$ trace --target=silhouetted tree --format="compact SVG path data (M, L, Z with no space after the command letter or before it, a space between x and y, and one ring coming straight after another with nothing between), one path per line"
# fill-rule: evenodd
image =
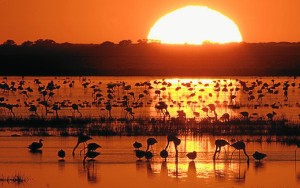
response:
M137 40L138 44L147 44L148 43L148 39L141 39Z
M122 46L127 46L132 44L132 41L130 40L123 40L119 42L119 45Z
M100 46L109 47L107 46L112 46L116 45L112 42L110 41L106 41L102 43L101 42Z
M34 43L31 41L26 41L22 43L21 46L25 47L29 47L33 45Z
M48 39L42 40L44 39L39 39L35 41L34 44L38 46L49 47L49 46L53 46L53 45L57 44L54 40Z
M3 43L3 46L16 46L17 45L14 40L9 39L7 40Z

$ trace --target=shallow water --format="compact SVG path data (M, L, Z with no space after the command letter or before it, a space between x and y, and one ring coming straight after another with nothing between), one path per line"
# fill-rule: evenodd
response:
M2 84L6 83L11 88L18 88L20 81L24 81L21 89L17 89L16 91L0 89L0 97L4 97L4 102L10 104L19 106L13 108L14 116L7 108L0 108L0 117L17 117L26 118L37 115L33 113L29 111L29 106L34 104L37 108L37 114L40 117L46 117L46 111L44 106L40 102L46 99L49 105L47 117L55 117L55 112L51 109L53 104L57 104L61 107L57 114L61 117L78 117L81 115L76 111L72 110L71 105L75 104L79 105L79 110L83 117L108 117L108 113L105 108L107 100L111 102L112 108L111 113L113 118L131 118L122 105L123 97L127 96L129 101L128 106L132 108L135 118L147 118L151 117L162 118L162 113L154 107L160 101L164 101L168 106L168 111L171 117L177 117L177 111L182 109L185 113L187 118L194 118L197 120L208 117L215 117L214 111L204 112L202 109L213 103L216 107L215 112L219 118L225 113L230 114L230 117L237 117L241 118L240 112L245 111L249 112L249 116L254 119L268 119L267 113L277 112L273 119L280 119L284 118L290 121L299 123L300 117L299 111L300 105L300 79L292 77L243 77L187 78L139 77L102 77L98 76L96 77L7 77L1 79ZM55 94L49 98L49 90L47 90L48 94L44 97L37 89L45 87L51 82L60 88L52 91ZM255 83L255 87L247 91L243 91L240 80L246 83L249 88ZM289 85L286 100L283 90L285 83ZM108 98L109 92L107 86L112 83L117 85L110 90L110 99ZM153 88L149 90L148 85L136 85L136 84L148 83ZM263 96L260 100L258 90L261 90ZM132 86L129 90L125 90L123 86ZM229 108L229 105L235 105L240 108ZM262 84L267 84L268 86L262 89ZM35 78L39 80L39 84L34 82ZM33 92L29 92L27 88L31 88ZM98 93L102 97L95 97ZM231 100L232 95L237 96ZM155 94L157 90L161 94ZM144 95L139 98L140 93ZM253 98L249 99L252 94ZM15 82L14 86L11 82ZM68 86L72 83L72 87ZM85 89L84 84L87 84Z
M279 143L253 142L246 143L246 148L247 152L250 156L250 162L247 166L246 158L241 151L241 159L239 160L237 151L231 156L232 148L226 147L227 155L223 148L215 163L213 163L212 158L215 148L214 141L222 137L204 136L191 137L193 136L179 136L182 141L179 147L179 154L176 160L173 143L169 148L169 156L166 162L159 156L159 152L166 146L166 137L155 137L158 142L151 149L154 154L153 158L149 163L144 159L138 162L133 150L132 142L138 141L143 144L145 150L147 137L121 137L94 137L91 141L99 144L103 147L98 150L102 153L93 161L88 161L83 165L83 156L80 156L80 151L84 146L79 146L74 157L70 154L77 141L77 137L44 137L44 145L41 153L33 153L28 151L27 147L32 141L36 141L41 137L0 137L0 176L6 177L18 174L27 179L27 182L18 184L10 182L1 182L2 187L143 187L147 188L160 187L253 187L287 187L291 188L300 186L300 150L295 157L295 146L284 145ZM265 153L269 156L260 163L255 162L251 155L257 150ZM64 149L66 153L65 161L59 161L57 154L59 149ZM197 151L197 157L195 161L190 161L186 156L187 152ZM236 137L237 140L247 138L245 137ZM223 137L228 140L232 137ZM255 140L255 136L249 138Z

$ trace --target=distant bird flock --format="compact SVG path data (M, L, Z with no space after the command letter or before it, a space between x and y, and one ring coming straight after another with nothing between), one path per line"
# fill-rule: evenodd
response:
M299 79L295 76L284 79L275 80L271 78L241 79L193 79L189 80L181 79L142 80L110 81L93 80L86 77L68 78L49 78L45 80L37 78L33 79L26 78L4 77L0 81L0 117L44 118L75 117L97 117L102 116L109 119L132 119L144 116L142 109L151 108L150 113L145 115L152 118L167 119L175 118L183 119L192 118L199 121L202 120L227 122L234 118L240 118L246 120L255 120L259 119L273 121L277 118L282 117L283 110L288 108L299 109L300 105L298 93L300 89ZM293 110L288 112L283 112L288 119L300 120L300 114Z

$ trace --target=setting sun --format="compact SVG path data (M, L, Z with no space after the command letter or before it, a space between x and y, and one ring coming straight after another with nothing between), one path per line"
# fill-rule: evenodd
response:
M186 6L167 14L158 20L151 29L148 35L148 41L158 41L162 43L173 44L201 44L204 42L219 43L240 42L242 41L242 37L238 27L233 21L220 13L216 11L203 6Z

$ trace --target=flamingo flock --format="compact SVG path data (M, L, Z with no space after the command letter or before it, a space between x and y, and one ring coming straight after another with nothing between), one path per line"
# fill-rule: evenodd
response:
M92 139L91 137L82 133L78 133L77 142L72 152L73 157L75 155L75 151L80 144L84 145L83 149L80 152L80 156L83 150L85 154L83 158L83 163L84 165L87 158L93 160L101 154L96 150L102 146L94 142L86 144L86 142ZM246 144L241 140L235 142L231 144L227 141L222 139L216 139L215 142L215 151L213 156L213 160L215 163L217 153L220 155L222 147L224 147L225 154L226 156L226 151L225 147L228 146L234 148L231 155L231 160L234 153L237 149L239 152L239 160L241 160L240 154L240 150L242 150L244 154L247 158L247 162L249 165L250 158L246 151ZM144 158L149 161L155 156L152 147L159 142L155 138L151 137L146 140L147 145L146 150L141 150L142 146L142 143L136 141L131 145L134 147L135 155L140 161ZM178 162L179 147L181 143L181 139L174 133L167 134L167 145L162 150L159 154L161 158L163 158L166 163L168 157L170 156L168 151L170 147L171 143L173 143L175 151L175 158ZM42 151L41 150L43 146L43 139L39 139L39 142L32 142L27 148L32 152ZM255 151L252 156L259 164L261 160L267 157L267 154L261 152ZM197 151L187 152L186 157L193 161L197 158ZM59 161L63 162L66 155L66 152L61 148L56 155L61 159ZM297 142L295 152L295 161L296 157L297 150L300 146ZM87 152L84 150L87 149Z
M240 118L245 120L258 119L263 119L267 121L271 121L282 116L284 109L291 108L299 108L300 104L294 94L298 93L300 88L300 84L297 76L285 79L276 80L258 79L213 79L209 80L193 79L189 80L181 79L177 80L173 79L162 79L133 82L125 81L109 81L106 83L102 81L94 81L86 77L79 77L78 80L70 78L57 78L46 80L36 78L33 80L23 78L14 80L10 77L4 77L0 83L0 116L5 117L15 117L48 118L71 117L102 116L109 119L134 119L142 116L143 109L151 107L149 116L157 119L168 120L175 118L186 122L189 119L227 122L235 118ZM295 120L300 119L300 114L293 114L291 118Z
M216 139L215 144L216 148L213 157L213 161L215 162L217 153L220 154L221 150L221 148L227 146L227 145L232 147L235 149L232 151L231 158L232 158L234 151L237 150L239 151L239 161L240 159L240 150L242 150L247 158L248 165L250 160L249 156L246 151L246 146L244 142L242 141L238 141L231 144L225 140L221 139ZM147 147L146 151L139 150L142 146L142 144L138 142L137 141L133 143L134 150L137 158L140 160L144 157L149 161L153 157L153 153L149 151L149 146L157 143L157 140L154 138L148 138L147 141ZM159 153L160 157L164 159L165 163L170 153L166 150L169 148L171 142L173 142L175 150L175 157L178 161L178 146L180 145L181 141L174 133L171 133L167 135L167 144L165 148ZM252 155L254 159L259 161L267 157L267 155L263 153L257 151ZM187 158L193 161L195 160L197 156L197 152L195 151L191 151L193 152L188 152L186 155ZM226 156L226 149L224 149L225 153ZM149 152L148 156L147 158L147 152ZM298 144L297 147L299 147Z

